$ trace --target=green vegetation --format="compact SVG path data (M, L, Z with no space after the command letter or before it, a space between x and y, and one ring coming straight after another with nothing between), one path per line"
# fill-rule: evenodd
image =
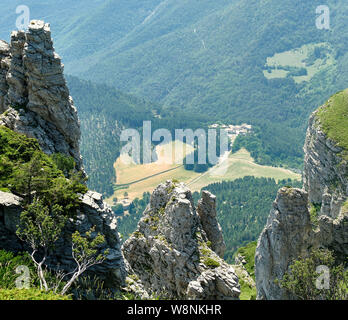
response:
M212 269L216 268L220 266L220 263L217 256L208 245L209 244L202 240L202 236L199 232L197 233L196 234L196 238L198 242L198 253L201 264L202 263L207 267Z
M343 204L342 208L345 210L343 211L347 211L348 213L348 200L345 200L347 201Z
M117 205L112 207L112 209L116 215L120 215L124 214L124 209L122 204L117 204Z
M70 158L60 154L49 156L42 152L36 140L14 132L4 127L0 127L0 187L22 197L24 210L22 211L17 229L17 236L29 246L30 250L31 265L36 269L36 280L39 284L39 288L46 292L59 293L64 296L78 277L90 267L104 261L107 254L107 250L102 253L99 252L99 248L105 241L104 236L99 234L95 235L94 227L83 236L77 231L72 235L72 251L77 267L69 278L68 274L60 273L52 280L50 273L46 271L45 262L54 249L55 242L61 237L63 229L66 225L67 221L75 218L76 210L81 206L81 196L87 191L81 172L76 171L74 161ZM9 262L5 263L0 261L1 289L8 289L11 284L5 282L6 276L10 275L8 282L12 280L11 269L16 261L25 259L26 255L17 257L2 251L0 258L7 257ZM34 291L27 293L33 295ZM37 293L38 298L41 293Z
M234 256L234 257L239 254L245 258L246 263L244 266L248 272L251 277L255 280L255 254L257 245L257 241L252 241L254 242L249 243L244 247L239 248L236 252Z
M308 81L316 74L322 70L328 68L333 67L335 60L332 49L328 43L317 43L315 44L308 44L304 45L300 48L292 49L292 50L276 54L272 57L268 57L265 67L264 76L268 79L292 77L297 84L304 81Z
M239 278L240 290L241 290L240 299L241 300L256 300L257 292L256 293L256 288L252 286L241 278Z
M37 141L15 132L7 128L0 126L0 188L11 192L24 198L24 204L29 205L33 200L33 193L36 198L40 198L46 206L52 207L56 205L63 206L66 214L72 214L80 204L80 195L85 193L87 190L86 186L82 184L83 180L80 172L70 171L68 175L69 179L65 177L64 172L59 169L56 163L57 159L63 159L62 155L50 157L41 151ZM67 167L59 164L66 173ZM69 158L65 163L70 163Z
M210 257L206 257L203 259L203 263L208 267L212 268L216 268L220 266L220 263L216 260Z
M246 270L252 279L255 281L255 254L257 243L258 242L254 241L249 243L244 247L239 248L234 255L234 259L238 254L243 257L246 263L243 265ZM239 279L239 283L241 288L241 292L240 299L243 300L255 300L257 295L256 288L255 284L250 282L249 278L245 279L243 272L239 271L239 267L236 267L236 272Z
M348 297L348 289L347 285L348 281L348 273L343 264L337 264L333 252L326 250L317 249L312 251L308 257L301 257L290 266L290 271L286 273L282 279L278 283L298 299L303 300L346 300ZM323 279L325 270L316 271L319 266L323 266L329 269L329 283L326 279L327 286L325 288L325 279Z
M233 147L233 151L234 153L245 147L251 154L252 158L254 158L256 163L263 165L268 165L297 169L302 168L303 164L303 150L297 146L304 144L303 143L303 137L291 128L284 127L282 124L272 124L267 121L260 122L254 127L253 132L244 136L238 136L235 141ZM291 136L291 140L287 137Z
M337 143L337 145L343 149L342 154L344 158L348 160L348 89L336 94L332 96L326 104L326 105L321 108L318 113L318 117L320 121L320 124L323 130L328 136L332 140Z
M24 265L29 268L30 276L30 280L29 285L34 286L38 285L38 279L35 267L28 253L22 253L15 255L12 253L4 250L0 250L0 289L15 289L16 279L20 276L15 272L18 266Z
M92 236L95 232L95 227L93 227L83 236L76 230L72 235L72 256L76 264L76 269L71 273L62 273L57 276L58 280L54 283L49 283L45 270L45 263L50 254L54 249L55 242L62 236L63 228L66 226L67 218L64 214L62 206L54 205L52 208L45 206L40 198L35 197L32 203L28 205L28 209L21 213L18 229L16 233L19 238L30 246L31 252L30 256L37 270L37 274L40 284L40 290L47 292L59 293L64 296L79 277L83 273L92 266L103 262L108 254L108 249L101 253L99 251L100 246L105 242L105 237L100 234ZM62 280L67 281L62 287Z
M25 289L1 289L0 287L0 300L73 300L70 296L55 294L51 292L46 292L35 288Z
M311 203L310 206L310 211L309 209L310 214L310 218L312 223L314 227L317 227L318 225L318 219L321 208L321 204L315 204Z
M60 295L50 292L45 292L39 289L39 278L35 266L28 253L13 254L12 252L8 252L4 250L0 250L0 300L69 300L72 298L68 295ZM23 274L23 269L17 268L21 266L28 267L29 274L29 278L26 284L29 288L27 289L20 289L16 288L16 283ZM46 277L51 281L55 281L55 275L45 271ZM21 280L19 285L24 285L23 280Z

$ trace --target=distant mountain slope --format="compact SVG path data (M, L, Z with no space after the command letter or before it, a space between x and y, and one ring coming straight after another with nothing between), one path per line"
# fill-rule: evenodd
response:
M215 114L217 109L220 119L225 115L237 117L266 117L271 120L283 121L291 115L280 113L278 109L300 104L303 100L296 100L292 97L306 89L307 83L298 86L289 79L267 81L262 72L267 58L277 53L296 48L309 43L329 42L334 47L339 68L335 78L335 86L343 86L342 80L344 60L342 56L347 46L347 24L345 18L348 14L343 1L327 1L332 10L332 31L318 30L315 23L317 2L313 1L249 1L244 0L234 1L182 1L167 0L146 22L139 25L121 39L100 47L96 53L88 58L93 64L82 59L73 65L67 64L68 68L74 73L86 78L113 84L124 91L132 92L167 105L179 105ZM325 82L324 91L333 83L329 77ZM333 88L324 93L321 87L321 94L330 95ZM307 113L315 107L308 106ZM306 106L295 110L301 112Z
M212 120L226 120L230 122L248 122L259 128L257 136L253 138L260 154L255 158L272 165L282 163L294 168L302 162L302 148L308 115L321 102L333 93L346 87L348 80L348 18L348 8L345 0L327 0L325 4L330 8L331 30L320 30L316 28L316 8L320 3L314 0L215 0L140 0L76 1L72 4L66 0L39 2L30 0L25 3L31 8L32 18L41 17L51 22L56 45L66 66L66 72L96 82L106 83L123 91L135 94L170 108L174 105L197 113L209 115ZM313 57L311 52L306 60L304 69L289 62L279 66L278 72L282 77L268 77L266 72L273 72L267 60L279 53L284 57L289 52L305 47L313 47L323 43L331 52L321 60L321 55ZM0 36L16 21L15 8L21 1L3 0L1 8ZM322 62L323 66L307 81L297 82L295 76L305 76L310 67ZM248 142L243 144L251 151L255 152Z

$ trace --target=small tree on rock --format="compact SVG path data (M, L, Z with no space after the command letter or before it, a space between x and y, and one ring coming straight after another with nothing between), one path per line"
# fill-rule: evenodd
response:
M55 243L60 237L68 218L64 216L62 207L58 205L54 205L52 209L44 205L43 202L35 198L32 204L29 205L27 210L22 212L19 225L17 231L17 236L23 241L29 244L32 250L31 257L37 269L41 289L47 291L52 290L56 293L59 289L60 285L63 280L67 281L60 293L64 295L83 272L94 265L102 263L108 254L108 249L99 254L99 248L105 241L105 237L100 234L95 235L95 228L93 228L83 236L77 231L72 235L72 255L77 265L74 271L69 273L59 272L57 276L57 282L52 288L47 282L44 270L44 265Z
M44 206L41 201L34 199L33 203L29 205L27 210L22 212L20 219L20 224L17 231L17 236L23 241L27 242L30 246L32 250L31 257L37 268L38 275L41 289L49 290L49 288L44 274L43 267L51 249L53 249L54 243L58 240L62 230L66 222L66 218L62 214L62 207L57 205L53 206L51 212L48 207ZM35 257L37 256L41 256L41 258Z

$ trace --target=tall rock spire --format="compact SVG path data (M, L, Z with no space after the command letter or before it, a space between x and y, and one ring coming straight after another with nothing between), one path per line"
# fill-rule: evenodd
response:
M51 37L50 25L38 20L32 20L27 31L14 31L11 35L11 41L9 45L5 41L0 41L0 112L8 111L0 117L0 123L16 131L37 139L44 152L48 154L58 152L73 156L79 168L83 167L79 147L79 143L81 134L77 111L70 96L63 73L64 67L59 56L55 51Z

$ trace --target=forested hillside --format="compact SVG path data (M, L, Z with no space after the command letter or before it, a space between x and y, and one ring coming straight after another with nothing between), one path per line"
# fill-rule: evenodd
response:
M253 138L256 144L261 145L256 158L262 163L277 165L281 163L290 167L299 167L302 162L302 148L308 115L322 101L335 92L344 88L347 80L347 61L345 54L347 47L347 38L345 33L347 9L343 1L326 1L331 11L331 30L317 30L316 25L316 17L315 10L318 4L314 1L248 1L244 0L234 1L174 1L164 1L152 16L121 39L106 48L102 48L93 55L93 60L99 62L91 66L83 60L71 67L72 72L86 78L116 85L119 89L139 95L163 104L168 107L175 106L206 113L216 120L227 119L231 122L249 122L259 129L257 136ZM282 53L309 45L313 46L322 42L331 50L326 59L311 77L301 82L295 81L295 74L300 75L302 71L310 72L310 61L307 59L306 70L288 65L278 67L293 71L282 77L267 78L263 72L270 67L266 66L267 59L278 53ZM245 141L244 145L250 150L255 152L255 148Z

